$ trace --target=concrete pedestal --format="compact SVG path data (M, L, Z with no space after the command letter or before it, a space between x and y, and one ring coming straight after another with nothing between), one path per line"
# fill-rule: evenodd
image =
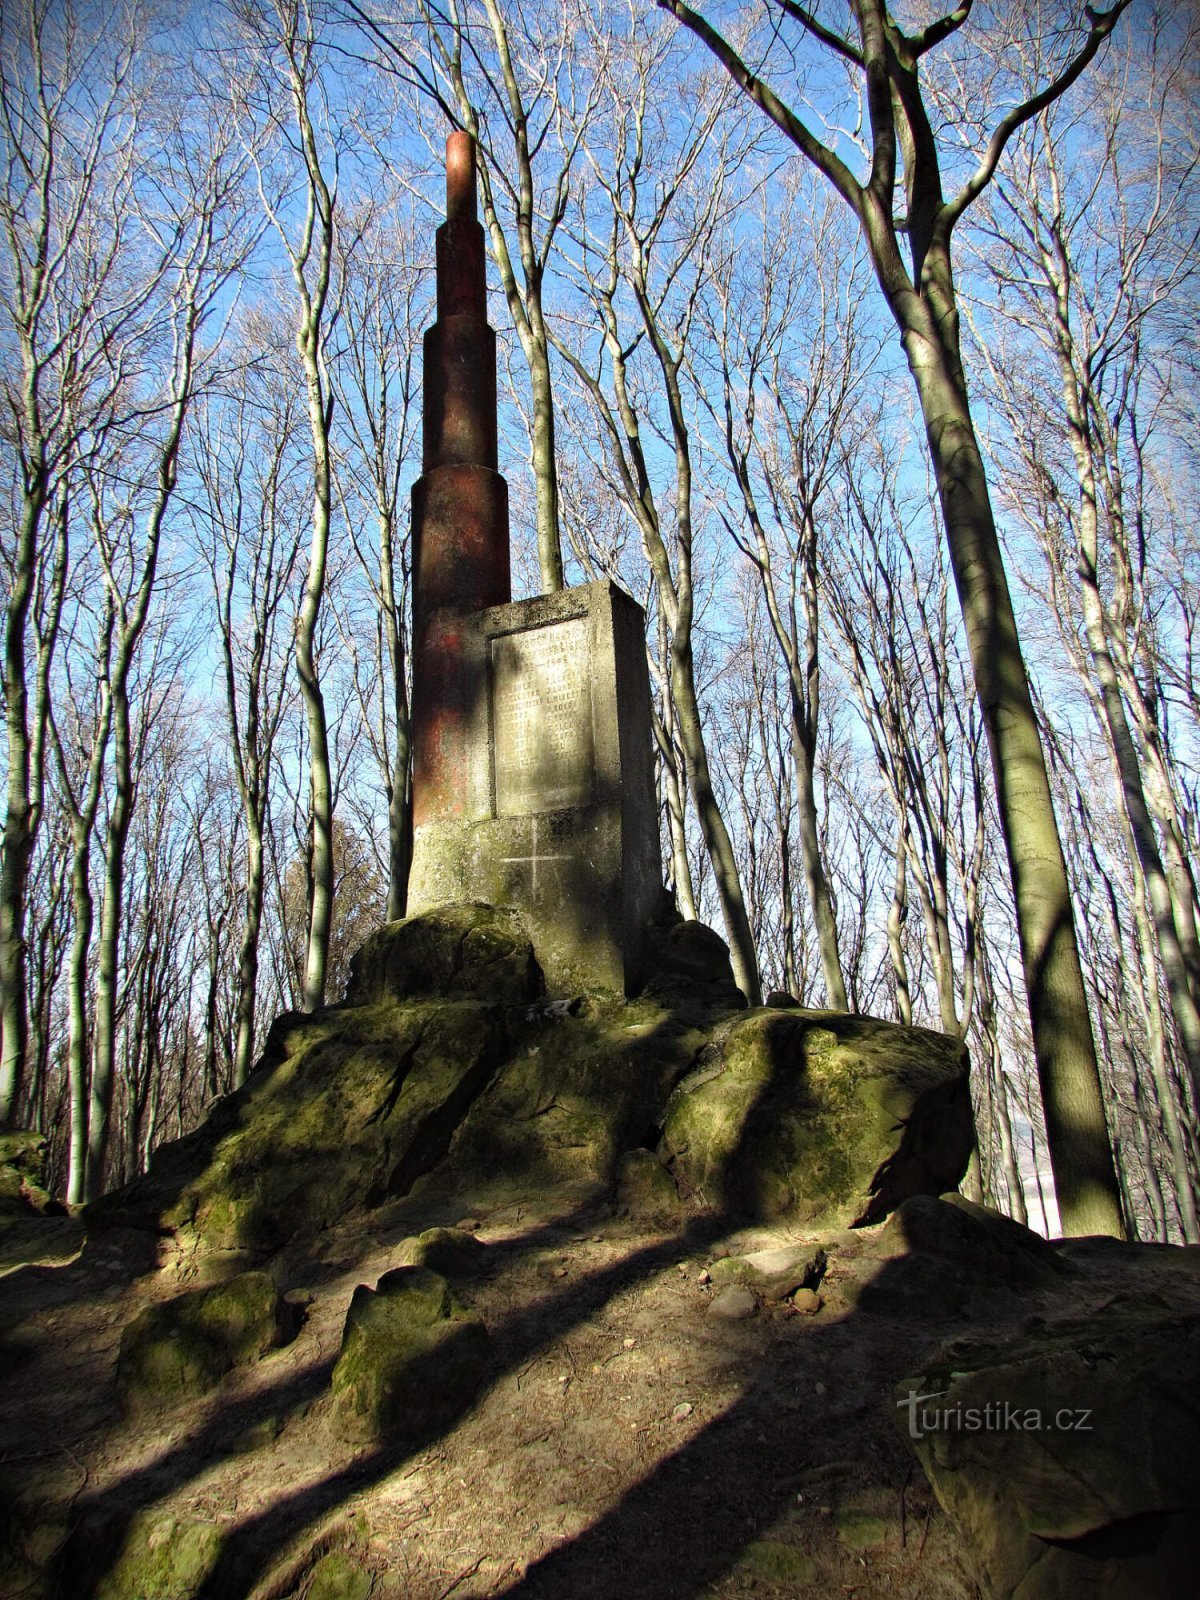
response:
M518 908L525 920L552 995L587 991L632 992L640 985L647 925L659 909L662 877L652 758L651 710L642 609L616 585L605 581L454 617L455 653L463 685L453 748L441 747L439 804L417 810L408 913L461 899Z

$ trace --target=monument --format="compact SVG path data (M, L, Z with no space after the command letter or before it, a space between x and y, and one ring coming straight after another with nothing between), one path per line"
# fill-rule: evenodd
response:
M614 583L602 581L515 603L511 601L507 483L498 471L495 336L487 321L484 234L477 215L474 143L458 131L447 141L447 218L436 234L437 319L425 336L423 473L412 491L414 570L413 673L414 837L408 913L464 900L515 908L523 917L551 992L635 992L641 982L648 926L660 907L662 876L652 756L651 706L642 608Z

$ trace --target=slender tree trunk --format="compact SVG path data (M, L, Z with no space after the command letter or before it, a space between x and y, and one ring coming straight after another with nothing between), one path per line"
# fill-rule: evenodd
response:
M887 938L896 991L897 1014L902 1025L908 1027L912 1025L912 1005L907 964L903 942L903 928L907 913L907 884L906 879L908 828L906 817L900 812L895 850L895 866L893 894L887 917Z
M548 344L542 320L539 286L536 302L531 306L530 337L523 342L530 371L532 395L531 451L536 494L536 522L540 577L543 592L553 592L563 589L564 583L559 517L555 416Z
M792 753L795 770L798 830L803 871L817 936L826 992L826 1004L831 1010L847 1011L847 998L838 940L836 916L820 849L815 784L816 719L805 716L793 683L791 687Z
M998 1044L993 1031L992 1040L993 1048L990 1066L994 1086L993 1103L995 1108L1001 1155L1009 1197L1010 1214L1023 1225L1029 1224L1023 1186L1016 1154L1008 1102L1007 1088L999 1056Z
M44 461L39 461L26 488L13 563L13 576L5 616L4 686L7 741L6 811L0 862L0 1126L7 1126L18 1113L26 1067L28 1035L25 926L28 873L35 842L38 809L33 788L34 771L30 733L26 660L28 618L33 589L37 534L47 496Z
M83 1197L94 1200L103 1190L110 1135L114 1088L120 946L126 847L134 802L130 717L125 681L128 666L114 674L112 723L113 731L112 797L105 839L105 864L96 952L96 993L87 1139L87 1161Z
M90 827L84 830L75 829L72 870L73 931L68 970L68 1069L71 1109L67 1200L71 1203L80 1203L86 1198L88 1131L89 1046L87 1004L87 974L92 934L94 909L90 883Z
M686 829L686 797L684 775L680 773L676 739L676 719L669 687L669 635L660 605L657 630L660 662L653 669L662 689L662 719L654 718L654 730L659 756L659 765L665 806L672 867L672 881L678 909L685 920L699 921L687 848Z
M235 1051L233 1069L233 1087L238 1088L245 1083L252 1065L254 1053L259 943L264 892L263 830L261 818L248 808L246 815L247 837L247 857L245 883L246 906L243 933L239 953L237 1001L235 1012Z
M1194 1092L1200 1094L1200 1015L1190 981L1171 891L1145 797L1139 760L1130 730L1109 643L1103 601L1099 590L1097 485L1088 442L1082 402L1068 350L1062 348L1070 335L1060 316L1059 342L1064 398L1080 496L1077 525L1077 568L1085 633L1097 691L1093 698L1106 731L1128 823L1129 833L1144 880L1167 991Z
M327 721L316 656L316 630L324 592L332 507L330 408L324 364L324 316L331 278L334 235L334 195L323 173L308 99L311 40L299 40L299 15L289 18L287 39L293 104L307 180L307 214L300 248L287 244L300 303L295 344L304 370L313 454L312 527L308 568L296 623L296 661L309 738L310 824L310 899L302 988L302 1008L310 1013L324 1004L334 893L332 786ZM311 283L309 257L315 246L316 261Z
M381 609L391 686L395 727L395 744L388 796L389 871L386 917L390 921L402 918L406 910L412 839L411 778L411 743L403 632L395 592L394 569L394 526L390 508L382 505L379 512Z
M1012 876L1020 944L1050 1151L1063 1226L1068 1233L1125 1233L1074 924L1066 869L1054 815L1051 791L979 448L967 404L957 345L956 313L947 310L939 331L925 302L912 295L889 297L919 396L990 750L1000 819Z
M1189 1161L1178 1088L1168 1066L1165 1021L1160 998L1150 916L1147 907L1145 881L1139 878L1135 868L1133 916L1143 975L1142 982L1148 1046L1157 1107L1171 1159L1173 1184L1184 1243L1200 1243L1200 1217L1197 1210L1196 1189ZM1157 1165L1152 1161L1148 1170L1154 1183L1158 1183ZM1134 1075L1135 1094L1141 1094L1137 1071ZM1164 1210L1164 1230L1160 1237L1166 1239Z
M695 688L689 616L682 616L682 608L671 637L671 686L694 805L713 868L727 932L735 980L751 1006L761 1005L761 993L754 942L732 842L713 787Z

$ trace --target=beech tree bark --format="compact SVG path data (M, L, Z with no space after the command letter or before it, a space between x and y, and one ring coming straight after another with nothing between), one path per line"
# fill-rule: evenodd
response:
M991 180L1013 132L1068 90L1095 56L1130 0L1118 0L1104 12L1089 9L1085 42L1044 88L1001 118L974 173L949 200L943 194L939 152L919 81L920 58L969 20L972 0L911 34L903 33L880 0L851 0L858 42L838 34L791 0L783 8L804 32L862 75L870 143L870 170L865 182L791 110L704 18L679 0L657 0L704 42L751 101L767 114L844 199L857 216L879 285L898 329L921 409L991 753L1000 819L1010 865L1035 1050L1062 1221L1067 1232L1124 1234L1120 1197L1074 926L1067 876L1049 782L963 369L951 246L953 226ZM903 195L911 269L904 264L895 205Z

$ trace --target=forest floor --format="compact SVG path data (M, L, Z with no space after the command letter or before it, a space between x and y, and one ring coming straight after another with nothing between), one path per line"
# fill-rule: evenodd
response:
M870 1231L821 1236L757 1229L716 1236L702 1215L672 1229L651 1225L590 1196L563 1192L462 1210L460 1197L404 1201L289 1248L270 1268L305 1316L296 1338L206 1397L137 1423L122 1416L114 1376L121 1331L146 1304L195 1286L197 1265L162 1246L156 1264L146 1258L147 1237L118 1232L93 1239L78 1259L79 1225L67 1219L26 1223L0 1237L0 1320L11 1363L0 1394L0 1469L21 1484L19 1515L36 1526L25 1551L47 1572L68 1540L77 1557L56 1592L73 1600L114 1597L113 1564L136 1518L142 1540L185 1540L196 1526L221 1529L222 1560L196 1592L210 1600L482 1600L486 1596L664 1600L735 1594L849 1596L870 1600L972 1600L980 1594L955 1530L936 1503L898 1425L894 1388L948 1339L1082 1314L1155 1293L1159 1277L1179 1296L1179 1253L1092 1250L1087 1271L1053 1287L996 1293L956 1307L871 1254ZM331 1427L327 1385L352 1291L394 1266L399 1241L427 1226L464 1224L489 1246L486 1271L463 1292L492 1335L490 1381L452 1426L414 1451L349 1445ZM817 1311L763 1300L737 1320L721 1315L708 1271L721 1256L811 1240L828 1250ZM858 1303L863 1282L894 1282L869 1311ZM1186 1290L1200 1310L1200 1282L1189 1261Z

